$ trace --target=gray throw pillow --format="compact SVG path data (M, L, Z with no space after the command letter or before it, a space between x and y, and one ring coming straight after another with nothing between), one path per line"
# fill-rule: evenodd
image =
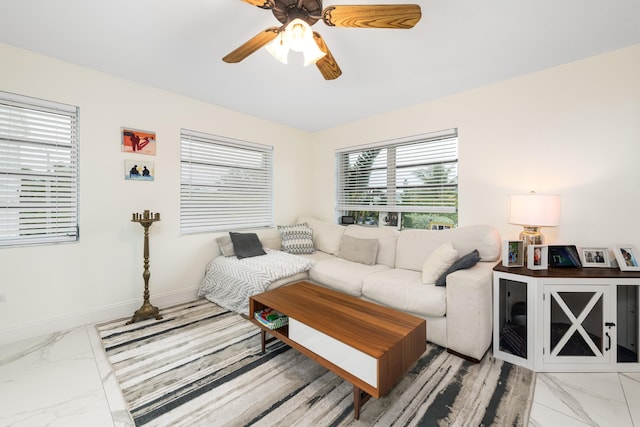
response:
M463 256L457 260L437 279L435 285L438 286L446 286L446 279L447 275L455 271L463 269L467 269L472 267L481 259L477 249Z
M341 242L341 248L338 256L347 260L360 263L367 265L374 265L376 262L379 243L378 239L374 239L358 238L343 234Z
M229 234L233 243L234 252L238 259L262 255L266 254L259 239L255 233L240 233L230 232Z

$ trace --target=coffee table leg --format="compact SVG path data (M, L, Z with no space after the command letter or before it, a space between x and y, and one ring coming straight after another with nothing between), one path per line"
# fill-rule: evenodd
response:
M354 384L353 389L354 411L354 419L357 420L359 419L360 412L362 405L370 399L371 395L361 390L356 386Z
M266 348L266 331L265 331L261 329L261 354L265 354Z

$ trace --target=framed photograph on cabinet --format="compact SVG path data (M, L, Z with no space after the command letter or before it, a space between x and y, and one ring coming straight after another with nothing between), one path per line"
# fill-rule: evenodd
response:
M624 244L622 245L616 245L613 250L616 259L619 267L621 271L640 271L640 266L638 263L638 254L637 250L635 246L630 244Z
M575 245L549 245L548 249L549 253L548 256L549 262L549 266L555 268L581 268L580 256Z
M544 245L529 245L527 249L527 268L533 270L546 270L548 267L548 246Z
M503 241L502 260L502 265L506 267L520 267L524 266L524 241L520 240L510 241L506 240Z
M579 252L581 261L583 267L610 267L611 265L609 258L609 251L607 247L582 247Z

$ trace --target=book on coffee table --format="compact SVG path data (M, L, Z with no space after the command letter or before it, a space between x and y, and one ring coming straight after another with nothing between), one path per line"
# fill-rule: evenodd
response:
M288 316L270 308L265 308L254 313L255 319L270 329L277 329L288 324Z

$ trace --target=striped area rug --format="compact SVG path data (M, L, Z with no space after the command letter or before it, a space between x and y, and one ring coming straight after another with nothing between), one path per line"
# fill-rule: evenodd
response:
M125 326L125 318L97 325L107 355L136 425L159 426L306 426L410 426L523 426L527 424L533 396L534 374L530 371L495 359L489 354L478 364L469 363L431 344L415 365L388 395L380 399L372 399L363 406L359 421L353 419L352 386L305 356L277 341L269 344L265 355L260 355L260 341L258 328L244 318L203 299L161 310L162 320L147 320Z

